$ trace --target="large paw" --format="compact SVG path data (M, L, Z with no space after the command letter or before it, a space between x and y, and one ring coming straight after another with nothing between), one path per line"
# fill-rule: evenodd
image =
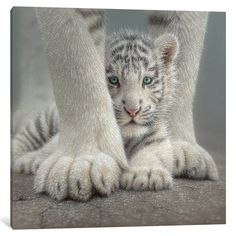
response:
M207 152L197 144L192 144L188 142L177 141L173 143L174 153L176 161L175 164L175 175L178 176L184 176L195 179L203 179L218 180L219 178L217 168L214 161L208 152Z
M120 168L113 158L103 153L99 153L91 155L81 155L75 158L58 153L54 153L49 159L45 160L39 168L36 175L35 182L35 188L37 192L47 192L52 197L57 200L62 200L69 197L70 198L83 201L87 200L91 197L93 192L97 192L103 195L108 195L119 187Z
M29 152L22 156L16 159L13 163L13 169L15 172L29 174L35 174L38 168L43 161L49 157L39 151L32 151L34 152Z
M158 168L142 167L131 167L131 168L123 173L121 177L120 183L122 188L126 189L141 190L155 190L168 189L172 187L173 185L173 179L171 175L167 170Z

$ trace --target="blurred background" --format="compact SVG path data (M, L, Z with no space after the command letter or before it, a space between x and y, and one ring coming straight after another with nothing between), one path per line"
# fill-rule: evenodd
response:
M12 131L14 135L18 127L46 105L53 101L53 96L51 83L45 55L44 56L39 32L38 28L34 8L16 7L11 11L12 25L12 46L11 50L12 70L12 84ZM225 112L226 107L225 94L226 91L225 84L226 75L225 70L225 24L226 18L225 13L217 12L210 12L209 19L200 69L194 104L194 117L196 134L198 142L209 151L220 153L225 157ZM118 30L120 28L127 27L143 31L146 31L147 21L147 12L135 10L106 10L107 18L107 29L108 33Z

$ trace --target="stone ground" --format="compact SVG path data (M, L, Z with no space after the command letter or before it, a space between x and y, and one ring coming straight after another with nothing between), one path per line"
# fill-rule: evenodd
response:
M183 179L176 179L173 190L168 190L156 192L145 192L123 191L121 190L108 197L103 198L97 196L88 202L84 203L69 200L61 202L57 202L45 195L37 195L33 190L33 176L21 174L12 173L12 189L11 224L14 229L43 228L88 227L136 226L178 225L199 224L224 224L226 220L225 199L225 156L222 154L211 153L215 158L220 174L220 180L216 182L208 181L199 181Z

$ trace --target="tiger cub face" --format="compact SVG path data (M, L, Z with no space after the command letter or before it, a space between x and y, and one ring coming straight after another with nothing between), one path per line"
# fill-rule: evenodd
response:
M172 35L166 34L152 41L151 37L138 33L125 32L111 35L106 44L106 76L108 88L113 101L114 110L116 115L117 121L121 129L122 136L125 137L139 136L144 134L154 126L158 126L158 122L164 117L173 99L175 80L175 68L174 64L178 51L178 40Z

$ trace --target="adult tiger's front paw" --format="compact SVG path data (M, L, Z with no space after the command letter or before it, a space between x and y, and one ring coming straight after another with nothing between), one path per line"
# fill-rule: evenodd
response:
M173 179L170 173L166 170L161 168L145 167L131 167L131 168L123 173L121 177L120 183L122 188L129 190L133 189L134 190L159 190L172 188L173 184Z
M173 141L173 146L174 154L176 159L175 170L175 175L178 176L185 176L189 178L196 179L201 179L218 180L219 178L218 171L215 163L213 159L210 155L208 155L210 154L197 144L193 144L185 141L175 141L174 143Z
M116 189L117 189L119 185L120 169L118 165L114 160L114 159L103 153L99 152L96 154L86 155L81 155L75 158L58 153L56 153L42 163L37 172L35 180L35 188L37 192L47 192L52 197L57 200L62 200L66 198L71 198L77 200L85 201L91 198L93 192L97 192L103 195L108 195Z

